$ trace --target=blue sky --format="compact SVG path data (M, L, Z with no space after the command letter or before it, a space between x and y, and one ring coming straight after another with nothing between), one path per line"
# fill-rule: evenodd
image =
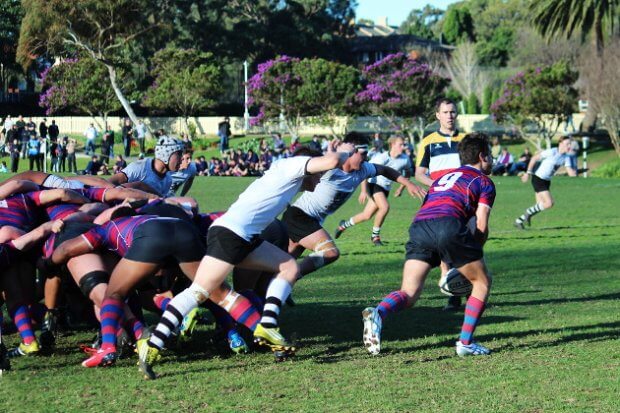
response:
M356 11L356 17L370 19L374 21L379 17L388 16L388 24L393 25L400 25L406 18L411 10L418 8L419 9L423 8L426 4L430 4L438 8L445 10L449 4L457 2L456 0L358 0L358 7Z

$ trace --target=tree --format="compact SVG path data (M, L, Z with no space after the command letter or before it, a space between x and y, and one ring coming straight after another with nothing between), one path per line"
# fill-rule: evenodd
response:
M437 31L437 24L444 14L444 11L427 4L423 9L413 9L409 14L406 20L400 25L400 32L404 34L414 35L426 39L433 39L437 38L436 29Z
M493 101L492 99L493 89L490 85L488 85L484 88L483 95L481 111L482 114L489 114L490 112L490 107Z
M64 109L73 110L89 114L101 129L105 129L107 122L108 115L112 112L119 110L121 106L109 82L106 68L87 55L78 59L67 59L45 70L42 74L42 82L44 91L40 96L39 105L46 109L46 114L51 115ZM98 117L103 119L103 124L100 123ZM125 77L123 72L120 77Z
M281 56L258 65L258 71L248 82L251 103L259 108L258 115L251 120L252 125L260 124L279 117L282 124L293 136L297 136L302 122L307 121L331 127L334 134L337 117L347 115L352 111L355 94L359 89L359 72L352 67L322 59L301 59L285 56Z
M614 26L617 22L620 10L618 1L614 0L544 0L531 3L531 10L533 17L533 23L543 36L550 38L554 36L564 36L568 38L580 33L582 41L590 34L593 45L599 57L602 56L605 41L606 33L611 33ZM586 89L590 102L583 126L586 130L593 129L597 115L594 108L598 105L592 101L593 94L589 89L598 87L586 85ZM597 72L601 72L603 68L589 67ZM600 78L600 74L595 74L590 78L595 79Z
M416 131L421 137L425 127L433 115L435 102L442 93L448 84L448 80L433 72L428 65L417 60L411 59L402 53L389 55L377 62L368 66L363 69L364 87L362 91L358 93L356 99L358 103L362 105L361 110L387 120L393 130L402 132L412 139Z
M470 42L463 42L457 46L449 58L444 58L443 64L446 71L451 80L451 86L458 91L461 96L468 98L473 95L477 96L479 102L482 98L485 87L490 83L487 75L481 68L476 53L475 45Z
M0 77L0 90L3 90L4 86L9 78L9 72L17 73L18 68L15 57L19 34L19 22L21 22L23 11L20 0L0 0L0 62L3 66L2 77Z
M160 33L154 29L163 27L162 16L166 16L166 1L128 0L78 0L69 2L61 0L22 0L25 13L22 23L17 53L17 59L24 67L28 67L34 57L46 53L55 56L71 56L79 52L84 53L107 69L110 84L122 106L133 121L137 123L137 118L127 99L118 75L119 69L131 66L133 58L139 49L145 46L147 33L153 42Z
M221 69L211 53L202 52L192 49L178 49L169 47L156 53L153 59L153 68L151 73L154 78L154 82L146 93L144 104L149 107L161 110L171 110L183 116L185 130L189 132L188 117L214 105L222 91L222 74Z
M572 86L577 79L578 73L572 70L567 62L559 62L553 65L542 68L530 68L523 72L519 72L505 83L503 94L491 107L491 111L497 122L510 124L516 128L524 138L534 144L538 149L542 149L542 141L546 142L548 148L551 144L551 139L555 134L562 121L566 119L567 115L573 113L577 92Z
M471 13L467 7L463 4L460 3L447 9L443 25L443 35L446 41L451 44L456 44L462 41L472 41L475 39L474 32L474 25Z
M476 114L480 113L479 103L478 99L474 93L472 93L469 97L467 101L467 113L470 114Z
M590 91L593 97L592 101L596 106L595 111L600 114L603 125L608 132L612 143L617 154L620 158L620 84L618 81L618 67L620 67L620 38L615 37L606 45L601 54L592 50L584 61L583 67L584 75L589 84L593 85ZM597 75L597 79L588 79L595 74ZM603 70L596 70L601 67Z

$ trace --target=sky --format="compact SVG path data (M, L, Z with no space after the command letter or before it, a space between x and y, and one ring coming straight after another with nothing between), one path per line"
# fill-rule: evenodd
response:
M356 15L357 19L363 18L375 21L380 17L388 16L388 24L398 26L406 19L411 10L416 9L422 9L426 4L430 4L435 7L445 10L449 4L457 2L457 0L357 0L358 4Z

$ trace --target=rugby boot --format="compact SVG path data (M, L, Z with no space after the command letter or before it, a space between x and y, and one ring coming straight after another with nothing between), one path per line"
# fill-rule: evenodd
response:
M82 362L82 366L87 368L98 367L105 367L113 365L117 359L117 355L115 349L99 349L90 357Z
M145 379L150 380L155 380L158 376L153 370L153 365L161 360L160 350L154 347L148 345L148 338L142 338L137 341L136 347L138 354L138 363L139 369L143 374Z
M382 320L376 307L368 307L362 311L363 331L363 343L368 352L373 355L379 354L381 347L381 340Z
M234 329L230 329L227 334L227 338L229 345L230 349L236 354L248 353L249 349L245 341L241 335Z
M8 357L11 358L25 356L30 356L38 354L40 350L39 344L36 340L28 344L21 342L19 346L7 352Z
M371 242L376 246L381 246L385 245L383 244L379 235L375 235L371 236Z
M339 223L339 224L335 231L334 236L337 240L339 238L346 229L346 225L345 227L346 222L345 220L341 220Z
M184 343L190 340L192 334L198 322L199 317L199 308L194 308L184 317L179 329L178 340L178 344Z
M283 352L289 355L293 355L297 349L293 345L288 342L280 332L279 328L265 328L262 324L258 324L254 332L254 342L260 345L269 347L274 352Z
M460 340L456 342L456 354L461 357L472 356L488 355L492 352L489 349L475 342L471 342L471 344L467 345L463 344Z
M54 347L56 341L57 329L57 312L54 310L49 310L45 314L41 328L41 333L39 337L40 342L43 349L50 349Z

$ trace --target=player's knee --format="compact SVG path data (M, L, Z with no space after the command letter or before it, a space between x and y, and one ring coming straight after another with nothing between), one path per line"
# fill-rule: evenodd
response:
M79 282L79 287L83 294L87 297L92 299L91 295L94 289L98 286L102 284L107 284L109 280L110 276L108 272L104 271L93 271L88 273L81 278Z
M543 204L546 210L547 209L551 208L555 205L554 204L553 200L548 200L543 203Z
M331 239L328 239L321 242L317 243L312 253L309 254L309 257L312 261L314 265L315 269L320 268L335 261L339 258L340 254L339 250Z
M278 277L282 278L292 283L296 281L300 274L300 268L298 264L295 259L291 258L292 259L288 260L280 265L280 272Z

